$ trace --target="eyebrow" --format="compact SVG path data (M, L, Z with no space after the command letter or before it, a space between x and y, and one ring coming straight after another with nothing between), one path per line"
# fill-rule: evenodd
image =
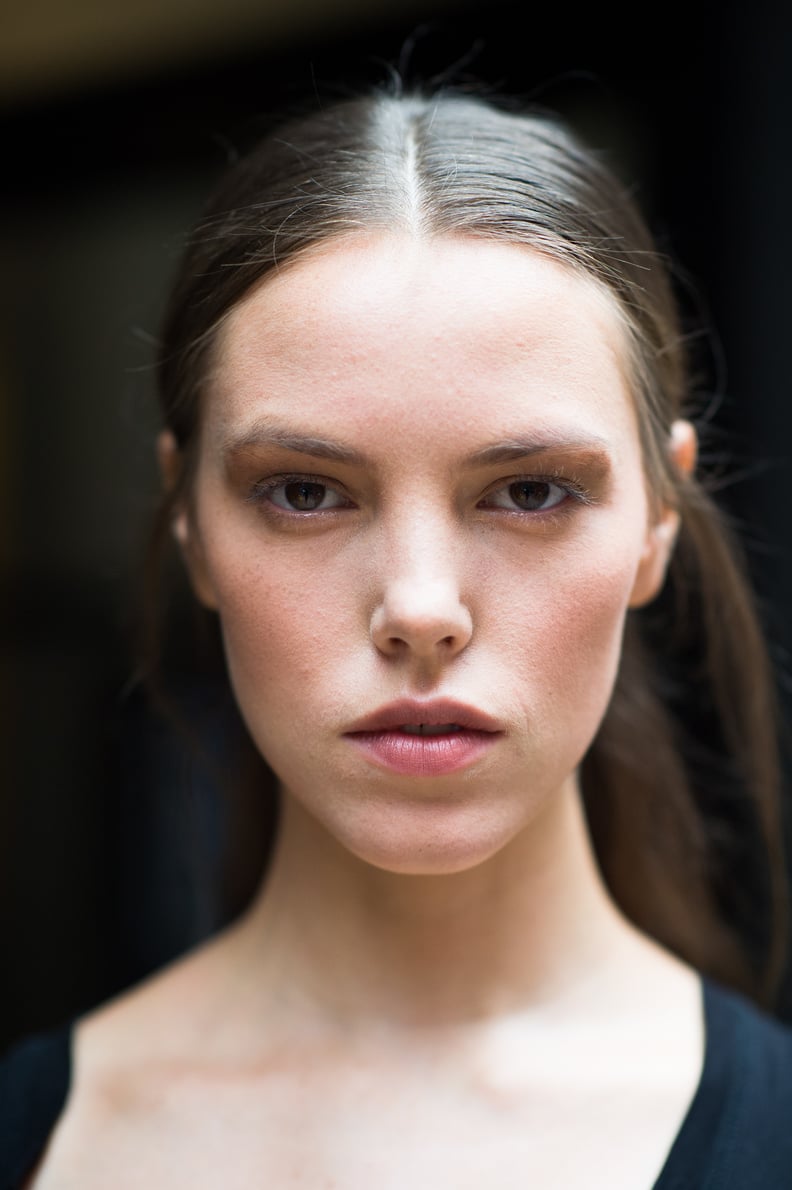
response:
M513 438L485 447L471 455L465 462L475 465L490 465L508 462L538 454L547 454L556 451L597 457L605 464L610 458L609 444L605 439L593 434L578 435L573 438L562 434L550 433L538 438Z
M363 453L343 443L313 435L306 435L274 426L257 424L238 435L229 437L223 444L222 453L226 456L245 453L263 447L276 446L293 452L340 462L363 465L370 461Z
M304 455L355 465L368 465L371 461L364 453L340 441L303 433L269 424L258 423L236 435L232 435L223 442L222 451L226 457L274 446ZM510 462L523 458L557 451L590 456L607 466L610 458L609 444L605 439L593 434L578 434L573 437L551 432L538 437L515 437L491 444L476 451L461 462L463 466L486 466Z

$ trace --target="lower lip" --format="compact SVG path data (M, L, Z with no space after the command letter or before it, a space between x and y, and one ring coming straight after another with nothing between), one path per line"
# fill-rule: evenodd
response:
M379 765L393 772L407 775L432 777L453 773L469 766L486 754L499 738L500 733L465 729L457 732L434 735L420 735L391 730L350 733L345 737Z

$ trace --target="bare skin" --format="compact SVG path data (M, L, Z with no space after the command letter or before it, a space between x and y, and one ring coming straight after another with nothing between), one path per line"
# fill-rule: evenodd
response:
M364 873L334 872L313 824L298 810L290 816L268 888L238 926L139 989L84 1021L77 1030L75 1082L70 1102L34 1186L39 1190L67 1187L291 1187L476 1187L652 1187L695 1090L704 1056L699 982L693 973L637 933L619 916L599 883L571 789L546 827L557 836L554 863L533 865L532 840L516 840L502 867L444 878L444 890L402 889ZM531 880L503 881L511 865L532 872Z
M622 374L619 321L587 283L533 254L481 243L415 244L343 245L292 269L244 303L226 331L218 386L209 405L194 520L185 513L176 525L199 596L219 612L238 700L253 735L282 778L284 818L272 868L250 910L233 927L132 992L84 1019L76 1031L75 1074L69 1102L32 1184L38 1190L151 1187L415 1187L651 1190L696 1090L704 1049L700 979L625 921L602 886L583 817L575 773L607 702L625 614L658 590L673 538L674 514L654 508L646 493L634 416ZM501 726L493 747L459 774L418 777L391 772L349 744L350 715L407 695L449 697L488 709ZM471 453L537 429L554 434L552 485L568 470L589 485L589 497L558 496L561 514L512 508L514 483L538 483L535 461L471 470ZM263 413L352 445L365 462L310 462L281 443L248 460ZM329 514L284 505L285 485L257 479L297 473L322 491ZM693 432L678 424L668 446L680 468L694 463ZM599 443L596 455L563 444L569 425ZM261 514L241 494L250 471L268 503ZM322 588L309 616L299 598L319 571ZM168 440L162 444L166 474L179 463ZM214 444L247 444L227 462ZM476 292L466 296L464 278L477 276Z

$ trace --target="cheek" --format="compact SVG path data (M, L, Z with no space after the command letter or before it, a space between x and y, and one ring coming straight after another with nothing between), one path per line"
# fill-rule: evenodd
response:
M624 623L636 567L636 551L621 549L587 549L584 557L558 559L558 564L535 570L524 580L517 609L509 618L508 631L501 631L499 654L507 660L513 672L518 667L516 691L526 722L545 736L574 741L574 746L582 755L594 735L608 703L619 664Z
M207 560L212 574L230 679L241 711L256 742L265 754L270 752L270 736L280 743L293 734L300 749L305 746L305 718L319 699L323 708L330 711L343 704L341 673L351 645L358 612L351 583L343 584L343 575L330 575L313 562L307 574L295 562L293 550L285 560L276 548L258 560L248 542L247 548L234 549L230 538L225 538L223 547L210 552Z

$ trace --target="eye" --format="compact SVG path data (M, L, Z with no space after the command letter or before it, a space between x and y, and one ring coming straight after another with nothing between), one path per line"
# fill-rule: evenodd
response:
M513 511L537 512L548 511L559 505L571 494L569 489L548 479L528 479L517 479L507 485L493 490L479 502L479 507L495 507Z
M282 510L294 513L307 513L330 510L349 506L349 501L336 490L320 480L305 476L282 476L257 483L251 496L255 500L264 500Z

